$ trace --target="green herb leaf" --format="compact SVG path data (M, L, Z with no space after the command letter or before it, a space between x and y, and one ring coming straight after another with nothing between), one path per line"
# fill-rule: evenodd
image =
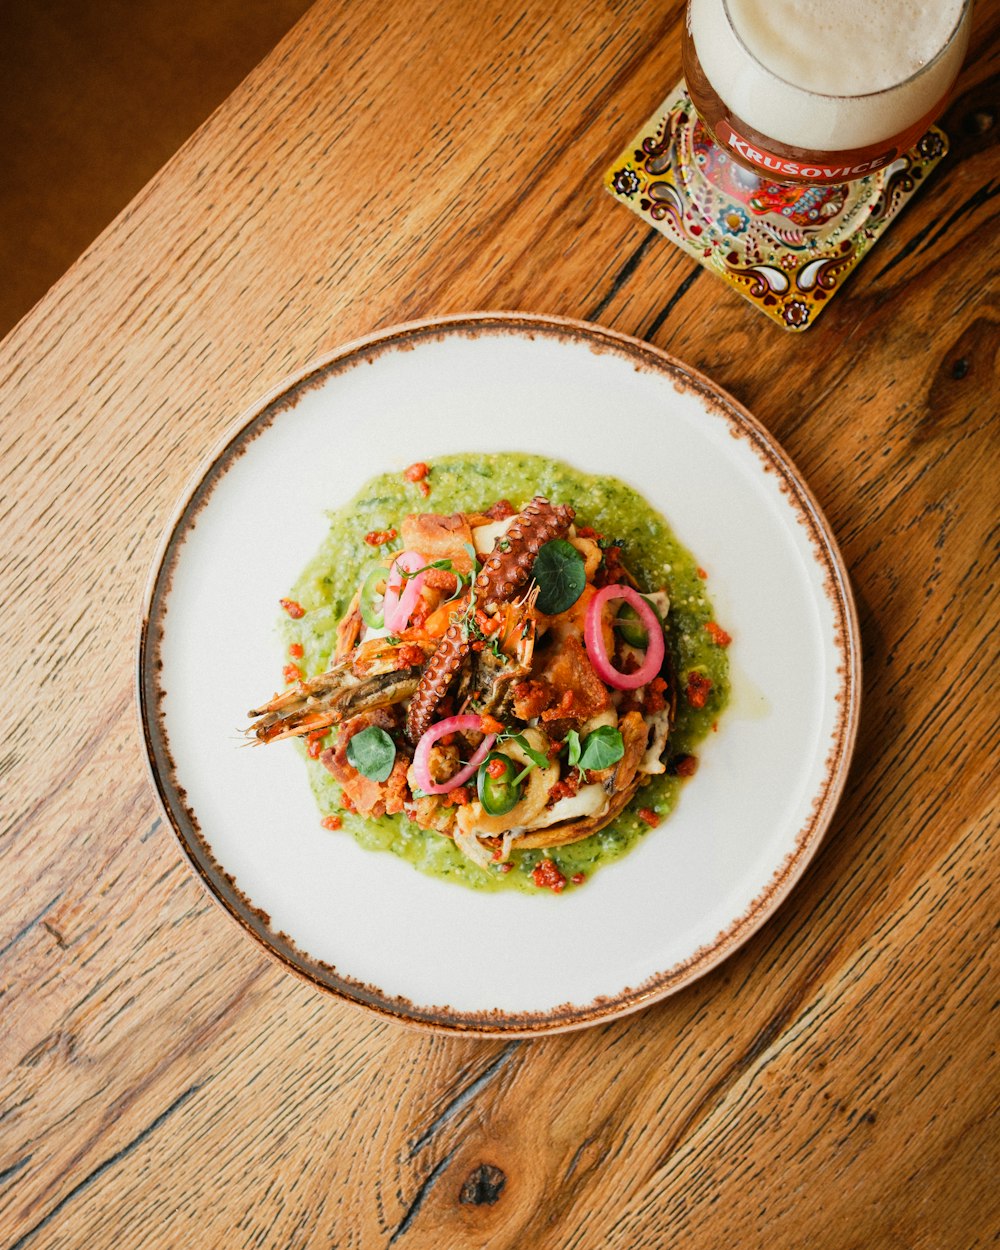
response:
M624 745L622 735L618 729L605 725L592 732L584 741L578 764L581 770L593 770L597 771L607 768L621 760L624 754Z
M475 547L470 543L463 543L463 549L469 554L471 562L473 575L479 574L481 567Z
M400 570L402 580L408 580L428 571L435 570L454 571L452 561L447 558L442 558L411 571L403 569Z
M505 731L496 738L496 747L508 741L516 743L528 758L529 762L515 778L515 782L519 784L530 772L533 767L548 768L550 763L549 758L546 754L532 748L523 734Z
M582 555L565 539L555 539L545 543L540 549L533 564L532 576L539 588L537 609L547 615L554 615L568 610L580 597L586 584L585 564Z
M547 768L549 765L549 760L547 755L532 748L523 734L507 735L510 741L515 742L535 765L540 768Z
M453 569L452 570L456 579L456 586L454 592L443 602L451 602L461 597L464 593L467 587L471 585L472 579L471 574L465 574Z
M375 726L370 726L351 738L346 749L347 760L357 771L373 781L380 782L385 781L392 771L395 762L396 748L392 738L383 730Z
M516 777L516 781L519 785L529 773L533 767L546 768L550 765L547 755L532 748L523 734L509 734L508 740L515 742L528 758L529 762Z
M568 749L568 764L571 768L579 765L581 753L581 746L579 734L576 730L569 730L566 737L566 742Z

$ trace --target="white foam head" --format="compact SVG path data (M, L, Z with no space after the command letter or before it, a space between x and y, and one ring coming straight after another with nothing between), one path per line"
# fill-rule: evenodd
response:
M712 86L734 113L759 132L789 146L832 151L863 148L905 131L926 115L943 99L958 73L967 45L971 5L965 0L690 0L688 22L699 60Z

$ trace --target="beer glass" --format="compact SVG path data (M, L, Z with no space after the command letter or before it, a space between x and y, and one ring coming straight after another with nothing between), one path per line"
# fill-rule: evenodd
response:
M604 175L608 191L788 331L806 330L947 151L946 135L930 124L943 108L961 66L969 39L972 0L688 0L683 45L684 78Z
M765 200L785 205L806 204L830 206L831 196L793 187L831 187L870 176L887 167L922 136L943 107L963 61L969 34L972 0L713 0L689 0L683 44L683 66L690 98L716 151L702 163L709 175L730 161L737 163L736 182Z

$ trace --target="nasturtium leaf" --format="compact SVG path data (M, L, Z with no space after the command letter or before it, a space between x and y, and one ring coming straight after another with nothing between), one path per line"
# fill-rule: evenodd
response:
M554 615L568 610L580 597L586 584L585 564L582 555L565 539L553 539L542 546L538 552L532 570L532 576L539 589L537 609L547 615Z
M579 767L583 770L593 770L597 771L607 768L621 760L624 754L624 745L621 731L605 724L590 733L584 741L579 760Z
M391 737L383 730L375 726L370 726L351 738L347 746L346 754L348 762L360 773L376 782L384 782L392 771L396 754L396 747Z

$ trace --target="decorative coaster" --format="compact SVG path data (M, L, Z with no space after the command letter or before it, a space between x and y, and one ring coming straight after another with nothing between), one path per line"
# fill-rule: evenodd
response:
M768 182L738 164L713 142L695 110L682 80L603 178L605 186L615 196L788 331L806 330L948 150L946 133L934 126L912 147L879 172L844 184L819 186Z

